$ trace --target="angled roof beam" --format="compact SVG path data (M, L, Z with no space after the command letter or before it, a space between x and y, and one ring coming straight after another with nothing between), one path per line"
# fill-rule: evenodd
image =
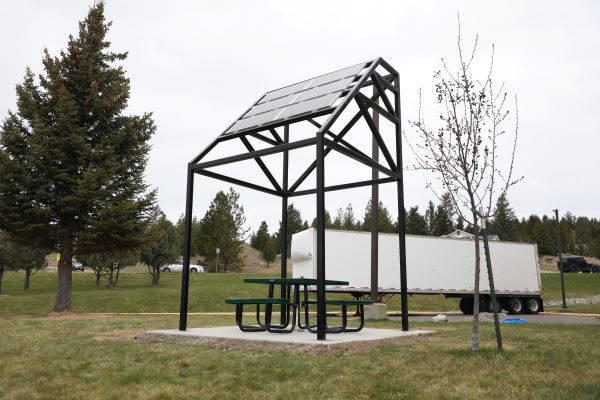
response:
M358 121L362 115L360 111L354 115L354 116L339 133L333 141L336 142L342 139ZM289 192L294 192L310 174L316 167L316 161L313 161L305 171L295 182L289 189ZM326 148L324 152L324 158L328 155L331 150L330 148ZM377 93L370 98L375 101L380 95Z
M391 177L400 178L399 173L394 170L391 170L383 166L375 161L369 157L365 157L360 154L353 151L343 146L328 139L324 138L323 140L326 145L332 148L338 152L343 154L363 164L376 169L385 174Z
M259 156L254 158L256 162L267 177L275 189L279 192L283 192L281 187L271 173L266 165ZM246 137L240 137L242 142L243 142L245 146L250 152L254 152L255 150Z
M380 57L375 60L367 67L368 69L359 79L354 86L324 123L317 133L317 135L329 130L333 124L342 113L348 105L364 85L370 77L382 60Z
M195 173L227 182L244 187L259 191L277 196L282 197L282 193L276 191L262 186L250 183L237 179L233 178L207 170L196 170Z
M388 164L393 171L396 171L397 169L396 165L390 153L373 120L369 114L367 108L359 97L356 97L355 99L361 111L363 116L373 135Z
M294 184L289 188L289 192L294 192L312 172L316 167L316 161L313 161L300 177L296 180ZM362 116L360 112L353 117L337 136L333 141L338 141L343 138ZM331 152L331 148L326 148L324 152L324 158Z
M381 98L385 105L389 113L394 114L395 111L389 99L382 86L383 86L383 80L380 75L376 72L373 72L373 83L378 93L380 94Z
M335 141L340 143L352 150L366 157L368 157L367 155L357 148L345 140L341 138L340 138L335 134L329 130L328 129L325 133L333 138L334 140ZM307 120L312 124L318 128L321 128L321 124L312 119Z
M399 73L388 63L384 60L385 59L380 58L380 65L396 78L397 77L399 77Z
M277 141L264 136L258 133L252 133L248 135L271 145L275 146L280 144L280 142L277 142Z
M381 178L374 180L367 180L344 184L336 185L329 186L324 188L324 191L327 192L354 188L367 186L371 186L375 184L380 184L396 182L397 180L396 178L389 177L385 178ZM294 197L298 196L314 194L316 193L316 189L310 189L308 190L297 191L289 194L290 197Z
M387 111L374 101L370 100L368 97L361 93L358 93L357 96L361 100L364 105L373 109L378 113L383 116L391 122L398 125L399 122L398 118L394 114Z
M393 93L397 93L397 89L393 86L394 76L390 74L382 76L378 74L382 79L383 86L388 90L392 91ZM372 79L366 82L363 86L363 87L367 87L373 85ZM376 71L374 71L375 75Z
M316 144L316 137L314 137L280 145L243 154L223 158L209 161L193 165L190 168L195 171L201 170L203 169L231 163L279 153L285 151L310 146Z
M284 143L283 139L281 137L274 128L269 128L269 130L275 140L280 143Z

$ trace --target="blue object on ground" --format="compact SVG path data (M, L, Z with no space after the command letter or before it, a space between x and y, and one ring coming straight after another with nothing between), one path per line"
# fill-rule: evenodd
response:
M503 320L502 323L509 324L524 324L528 322L526 319L522 318L507 318Z

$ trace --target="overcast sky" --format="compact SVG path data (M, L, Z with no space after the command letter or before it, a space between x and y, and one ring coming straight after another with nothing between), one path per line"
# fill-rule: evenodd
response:
M416 135L407 122L416 118L419 88L423 90L426 117L436 119L433 72L441 67L440 57L453 61L456 54L457 13L460 13L464 43L469 46L477 32L480 37L477 61L482 69L488 64L492 42L496 48L495 81L504 81L509 94L519 96L520 131L515 171L526 178L508 193L517 215L550 214L554 208L580 215L600 217L600 181L598 177L600 146L600 7L597 2L519 1L498 2L464 1L227 1L209 2L108 0L105 15L114 23L109 35L114 51L130 51L124 65L132 87L128 113L153 112L158 129L153 140L146 180L159 191L159 205L174 221L184 210L186 164L266 91L381 56L401 72L403 127L409 139ZM15 84L21 81L27 65L39 74L44 46L54 55L66 46L68 34L77 34L77 22L85 17L91 1L51 1L1 0L0 5L0 118L15 107ZM265 219L273 230L280 217L279 199L237 187L252 229ZM418 172L405 172L406 206L419 205L422 210L433 195L424 185L429 178ZM327 208L332 211L351 202L361 217L370 192L367 188L326 195ZM217 190L230 186L198 176L193 213L201 217ZM314 218L314 198L310 196L295 202L309 222ZM395 215L396 196L392 186L382 188L382 199ZM328 170L328 182L355 173L342 162L336 170ZM292 160L292 170L302 171L313 153ZM242 176L255 173L237 167ZM409 149L405 149L405 158L410 162ZM508 156L508 147L504 147L503 157Z

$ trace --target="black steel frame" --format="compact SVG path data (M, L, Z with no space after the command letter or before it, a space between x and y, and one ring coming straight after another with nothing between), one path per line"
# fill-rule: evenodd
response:
M377 58L368 64L365 71L336 108L307 113L276 124L258 126L238 133L222 134L213 141L188 164L187 176L183 262L179 330L185 331L187 327L192 208L193 202L194 174L200 175L281 197L282 214L281 277L287 277L287 214L289 197L316 194L317 236L317 339L322 340L326 339L325 266L325 192L396 182L398 195L399 236L402 330L408 331L408 304L405 249L403 175L399 73L382 58ZM331 151L335 151L353 159L383 174L387 177L330 186L325 186L325 158ZM266 187L207 170L213 167L250 159L254 159L273 187ZM386 167L348 142L343 138L361 118L365 120L386 162ZM315 160L296 181L289 185L288 174L289 151L310 146L315 146ZM214 160L201 162L203 158L220 143L236 139L241 140L248 152ZM379 131L378 123L369 115L369 109L395 124L395 158L387 147ZM289 137L290 125L306 120L317 128L316 137L290 142ZM283 153L283 178L281 186L260 157L279 153ZM337 135L329 130L351 101L355 101L360 110ZM307 190L297 189L316 168L316 188ZM272 146L257 151L249 141L249 136ZM360 89L373 86L373 96L369 97L361 93ZM318 123L315 119L326 114L330 115L323 124ZM383 76L375 71L380 66L389 73ZM285 323L286 316L282 306L281 323ZM283 139L276 129L282 126L284 130ZM390 101L387 92L391 92L395 102ZM384 108L377 103L378 98L383 102Z

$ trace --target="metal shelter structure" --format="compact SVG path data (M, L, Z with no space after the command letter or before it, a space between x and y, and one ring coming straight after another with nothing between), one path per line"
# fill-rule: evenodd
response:
M405 246L400 94L399 73L382 58L378 58L265 93L256 102L188 164L185 219L183 266L179 330L186 331L187 319L194 175L198 174L280 197L282 217L281 254L281 277L285 278L287 274L287 211L289 198L306 195L316 194L317 245L317 339L322 340L326 339L325 236L325 192L396 182L398 197L398 210L402 329L408 331L408 308ZM374 170L371 179L336 185L325 186L325 157L333 151L350 158ZM212 171L209 169L253 158L270 183L268 187ZM385 164L380 163L377 156L369 156L344 138L361 118L367 124L373 139L385 160ZM306 147L315 147L315 159L293 183L289 183L289 151ZM219 144L237 139L242 142L247 151L243 153L208 161L202 161ZM283 176L280 184L261 158L275 154L283 154ZM391 122L394 127L395 149L388 148L379 129L379 115ZM311 137L290 142L290 127L307 122L317 132ZM353 101L358 107L358 112L336 133L331 131L333 125ZM316 170L315 188L299 191L299 186ZM255 149L250 140L257 140L269 146L265 148ZM376 280L377 265L371 265L372 273ZM317 117L326 117L323 122L317 122ZM372 88L371 94L365 94L367 88ZM378 202L371 207L377 209ZM375 118L368 111L373 111ZM380 178L379 173L386 176Z

